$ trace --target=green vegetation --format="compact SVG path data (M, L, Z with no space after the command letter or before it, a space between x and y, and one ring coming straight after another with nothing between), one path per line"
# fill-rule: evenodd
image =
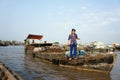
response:
M54 44L61 44L58 42L54 42Z

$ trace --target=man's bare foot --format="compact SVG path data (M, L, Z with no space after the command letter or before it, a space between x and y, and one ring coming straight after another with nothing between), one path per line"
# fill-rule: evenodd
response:
M69 60L72 60L72 58L69 58Z
M73 58L76 60L78 58Z

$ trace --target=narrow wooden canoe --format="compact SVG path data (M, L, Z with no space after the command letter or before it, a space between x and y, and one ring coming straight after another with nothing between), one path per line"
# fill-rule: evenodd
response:
M23 80L19 75L12 70L7 67L7 65L3 64L5 63L0 62L0 80Z

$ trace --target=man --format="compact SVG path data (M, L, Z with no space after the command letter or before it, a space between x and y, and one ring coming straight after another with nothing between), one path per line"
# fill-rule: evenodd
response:
M80 37L79 39L76 33L76 30L74 29L72 29L71 33L68 38L68 43L70 43L70 56L69 60L72 60L72 58L77 59L77 40L80 40ZM73 50L74 48L74 54L72 54Z

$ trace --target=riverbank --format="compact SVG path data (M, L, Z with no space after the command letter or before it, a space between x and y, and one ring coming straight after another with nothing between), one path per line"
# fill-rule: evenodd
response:
M17 46L24 45L24 43L20 41L8 41L0 40L0 46Z

